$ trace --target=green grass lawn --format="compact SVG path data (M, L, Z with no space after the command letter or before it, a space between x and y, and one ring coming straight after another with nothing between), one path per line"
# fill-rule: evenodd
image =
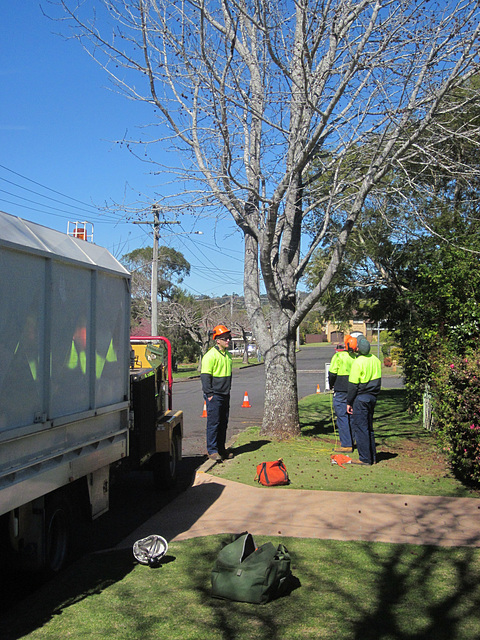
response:
M342 640L477 640L480 626L480 551L476 549L453 549L360 542L346 542L282 538L292 557L292 565L297 587L287 596L266 605L256 605L218 600L210 597L210 571L224 536L211 536L171 544L162 565L157 570L136 564L130 550L92 555L73 566L58 579L43 588L0 626L2 640L25 638L40 640L111 638L118 640L160 639L171 640L318 640L322 638ZM257 545L267 538L257 537Z
M15 608L0 616L0 639L5 640L41 640L109 638L117 640L393 640L478 640L480 633L480 549L425 546L257 536L257 545L269 540L284 543L291 554L293 572L298 586L287 596L263 606L217 600L210 597L210 575L214 560L227 536L218 535L171 543L161 566L155 570L137 564L130 549L93 554L80 560ZM283 457L292 479L291 488L359 491L477 497L453 478L430 433L423 430L420 422L405 411L403 389L382 392L376 408L375 427L380 462L372 468L347 465L345 469L330 464L331 449L336 440L332 424L331 395L317 394L303 399L300 407L302 430L300 437L281 443L268 442L255 428L242 433L235 444L236 458L212 469L210 473L252 484L258 462Z
M374 420L378 464L372 467L361 467L346 464L345 469L331 463L332 450L338 442L334 428L331 394L314 394L300 401L301 436L284 442L270 441L262 436L258 427L251 428L239 435L233 447L236 458L209 470L212 474L253 486L258 486L254 479L257 465L263 461L283 458L292 483L284 489L299 489L425 495L434 495L464 497L478 497L480 493L469 489L456 480L450 471L443 455L437 448L433 434L423 429L421 419L408 413L405 404L405 391L401 389L382 390L377 402ZM350 457L359 458L355 451Z
M359 542L346 542L282 538L292 557L292 566L297 586L289 595L266 605L256 605L218 600L210 597L210 577L211 567L225 537L210 536L171 544L163 563L157 570L136 564L130 550L92 555L73 566L54 582L46 586L3 622L0 631L3 640L26 638L33 640L83 639L151 640L332 640L478 640L480 626L480 549L455 549ZM267 538L256 537L257 545Z

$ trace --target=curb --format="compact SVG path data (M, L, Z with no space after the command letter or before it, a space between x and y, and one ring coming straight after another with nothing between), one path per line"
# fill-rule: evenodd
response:
M212 460L208 458L205 462L204 462L197 468L196 473L206 473L216 465L221 463ZM226 444L226 449L230 448L234 445L239 434L237 434L230 439ZM220 464L224 464L224 460L223 462Z

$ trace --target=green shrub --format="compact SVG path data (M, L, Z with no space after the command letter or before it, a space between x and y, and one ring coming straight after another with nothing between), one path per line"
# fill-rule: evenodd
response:
M403 363L403 349L399 347L393 346L392 346L390 350L390 358L392 361L396 360L398 365L402 365Z

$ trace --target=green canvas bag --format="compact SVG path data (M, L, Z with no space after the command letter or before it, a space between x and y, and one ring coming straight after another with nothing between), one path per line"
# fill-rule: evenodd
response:
M270 541L257 548L252 535L248 533L243 533L235 540L222 549L216 559L212 572L212 596L236 601L260 604L264 604L286 592L291 574L291 558L283 543L275 547Z

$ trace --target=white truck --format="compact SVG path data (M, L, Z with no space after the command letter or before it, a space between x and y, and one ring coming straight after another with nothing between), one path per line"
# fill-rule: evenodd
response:
M135 349L150 352L154 366L139 366L130 341L130 274L107 250L94 244L0 212L0 560L33 570L57 571L63 566L68 555L74 515L84 506L90 518L94 519L108 510L111 476L121 467L136 468L143 464L151 466L158 481L170 485L175 481L183 434L183 413L172 411L170 346L166 338L135 339ZM162 357L161 344L168 346L167 357Z

